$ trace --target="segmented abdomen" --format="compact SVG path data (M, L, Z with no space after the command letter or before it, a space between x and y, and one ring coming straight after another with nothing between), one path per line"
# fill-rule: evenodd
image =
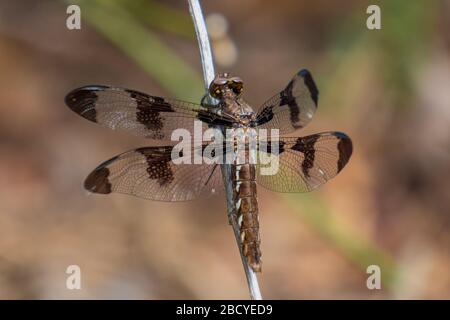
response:
M234 201L236 208L235 212L240 229L240 239L243 253L252 269L256 272L261 272L261 257L260 244L259 225L257 199L256 188L256 184L255 165L249 164L248 161L244 164L233 164L231 169L232 173L233 191Z

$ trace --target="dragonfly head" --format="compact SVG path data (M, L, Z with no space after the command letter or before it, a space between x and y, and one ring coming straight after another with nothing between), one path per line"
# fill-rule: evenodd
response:
M218 74L211 83L209 88L209 92L212 97L221 101L222 112L231 116L236 121L235 125L239 127L244 126L248 126L254 119L254 114L253 110L244 100L239 98L243 92L243 82L241 78L230 76L227 72L222 74Z
M227 73L219 73L214 79L211 83L209 88L209 92L212 97L220 100L227 99L234 99L239 98L243 91L243 82L241 78L237 77L232 77Z

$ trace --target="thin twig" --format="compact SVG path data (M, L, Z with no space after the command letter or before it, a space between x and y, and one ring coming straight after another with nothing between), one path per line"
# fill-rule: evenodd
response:
M193 21L199 45L201 60L203 71L204 80L206 92L207 92L210 84L215 76L214 63L210 43L207 29L206 25L199 0L188 0L189 2L190 11Z
M240 240L240 230L234 209L233 192L231 177L231 164L222 164L221 167L225 188L227 204L227 212L231 226L232 226L244 268L250 293L251 299L256 300L262 300L257 277L255 273L251 268L247 262L247 260L242 251L242 248ZM215 75L213 58L206 26L204 18L199 0L188 0L191 14L195 28L200 50L204 79L206 92L208 95L208 88Z

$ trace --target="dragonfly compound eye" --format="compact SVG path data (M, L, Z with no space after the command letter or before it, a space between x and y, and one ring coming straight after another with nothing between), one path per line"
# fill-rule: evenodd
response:
M209 89L209 92L212 97L220 99L222 95L222 91L220 86L214 83L212 83Z
M234 80L235 81L230 81L228 85L231 90L232 90L234 94L239 95L243 92L243 85L242 81Z
M243 92L243 84L241 83L237 83L239 84L235 84L234 88L233 86L233 91L237 94L239 94Z

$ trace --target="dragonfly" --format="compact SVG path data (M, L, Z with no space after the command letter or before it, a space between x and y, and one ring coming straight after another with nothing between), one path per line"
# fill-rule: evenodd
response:
M231 181L233 193L233 213L238 220L241 249L250 267L256 272L261 272L261 242L257 193L257 184L270 190L285 193L306 192L314 190L338 174L349 161L353 149L351 140L345 133L334 131L319 133L301 137L284 136L304 127L309 123L317 109L319 92L310 72L302 68L288 83L284 89L266 101L259 109L255 110L243 99L244 84L241 78L225 73L218 74L210 84L208 93L200 103L193 103L151 95L137 91L118 87L99 85L84 86L70 92L65 99L67 106L76 113L86 119L108 128L127 131L138 136L165 143L167 145L142 147L122 153L102 163L88 175L84 183L85 190L98 194L123 193L158 201L186 201L216 193L224 189L223 177L218 163L177 163L173 157L174 144L171 139L173 131L181 128L193 132L195 121L201 122L202 130L217 128L231 130L246 129L277 129L279 133L276 156L278 161L277 174L263 175L259 163L251 163L247 160L231 163ZM265 152L272 152L275 145L268 141ZM206 143L199 147L204 150Z

